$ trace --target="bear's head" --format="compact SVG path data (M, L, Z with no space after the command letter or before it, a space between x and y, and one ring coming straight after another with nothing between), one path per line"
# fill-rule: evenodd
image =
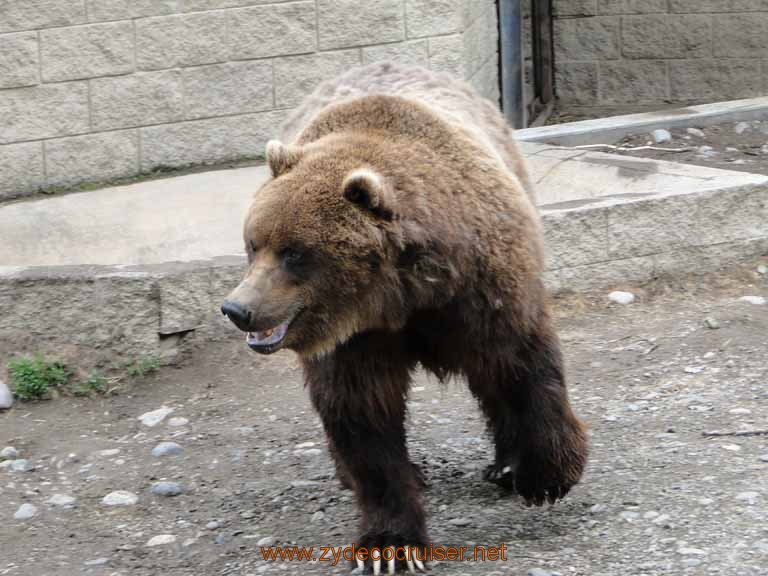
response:
M399 237L395 204L395 183L377 161L377 154L363 141L333 135L303 146L269 142L266 154L272 177L257 193L246 217L244 239L249 265L244 278L222 305L222 311L240 329L245 332L248 345L257 352L268 354L283 348L292 349L304 356L321 355L360 331L388 327L399 321L391 300L399 294L396 265Z

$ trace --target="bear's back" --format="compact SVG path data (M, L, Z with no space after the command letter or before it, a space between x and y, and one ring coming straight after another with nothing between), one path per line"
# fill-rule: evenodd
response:
M535 204L533 190L525 163L514 139L512 131L495 105L478 94L467 84L445 74L441 74L416 66L408 66L384 62L353 69L335 79L322 83L290 115L282 127L281 140L292 143L320 112L333 105L371 95L397 96L424 104L443 121L464 133L497 158L518 178L531 200Z

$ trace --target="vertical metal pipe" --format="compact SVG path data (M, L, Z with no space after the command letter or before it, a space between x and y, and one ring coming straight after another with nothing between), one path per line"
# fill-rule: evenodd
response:
M521 0L498 0L498 9L500 32L501 85L502 97L502 109L507 121L516 128L524 128L526 123L525 112L523 70Z

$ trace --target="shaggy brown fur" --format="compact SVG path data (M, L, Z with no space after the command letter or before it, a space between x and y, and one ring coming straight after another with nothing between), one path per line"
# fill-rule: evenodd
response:
M588 455L585 434L568 401L559 346L542 281L542 239L537 213L525 189L529 181L521 158L499 113L459 82L420 70L378 65L352 71L341 79L321 87L287 124L287 133L297 135L291 144L270 143L267 156L274 176L257 195L246 221L245 239L251 265L242 284L232 294L224 309L241 329L262 334L281 323L289 327L280 343L253 347L267 353L286 346L300 354L312 400L322 420L341 475L354 490L363 514L360 546L428 544L418 470L409 462L404 422L410 378L418 363L441 377L464 375L486 416L495 442L495 458L485 477L536 505L563 497L580 478ZM456 118L468 118L473 105L479 112L476 121L460 123Z

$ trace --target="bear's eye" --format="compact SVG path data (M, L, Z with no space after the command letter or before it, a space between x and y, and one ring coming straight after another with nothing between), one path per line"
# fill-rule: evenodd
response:
M285 263L289 265L294 265L300 263L304 257L303 253L296 249L288 248L282 252L282 257Z
M254 253L257 252L257 247L256 243L252 240L251 241L250 239L249 244L250 251Z

